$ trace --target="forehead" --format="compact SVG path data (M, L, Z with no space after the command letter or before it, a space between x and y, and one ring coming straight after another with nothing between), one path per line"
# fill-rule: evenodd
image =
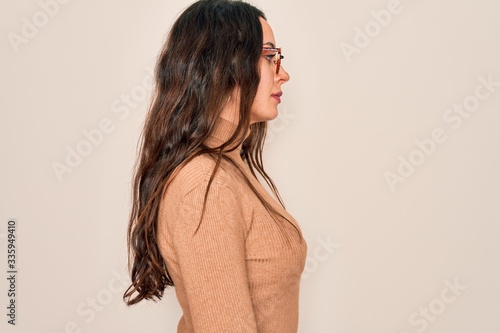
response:
M260 18L261 24L262 24L263 34L263 44L270 42L274 44L276 44L274 34L272 29L268 22L262 18Z

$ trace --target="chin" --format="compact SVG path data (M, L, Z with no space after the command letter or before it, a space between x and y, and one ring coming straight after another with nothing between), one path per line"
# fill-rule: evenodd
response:
M278 116L279 114L277 106L274 111L273 118L271 119L276 119Z
M252 118L251 123L255 123L259 122L270 121L276 119L279 113L278 114L278 109L276 106L275 108L271 108L267 110L261 110L260 112L252 114Z

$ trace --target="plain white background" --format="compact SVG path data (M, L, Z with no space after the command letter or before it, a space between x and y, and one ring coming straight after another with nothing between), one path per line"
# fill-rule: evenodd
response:
M252 2L265 11L285 58L282 63L292 77L285 87L279 117L271 123L265 155L266 168L277 184L289 211L298 219L310 247L300 294L300 333L334 333L499 332L500 292L500 225L500 138L498 133L500 98L499 2L494 0L308 1L261 0ZM6 323L7 281L0 278L1 330L9 332L174 332L181 313L173 289L168 290L163 301L126 307L121 299L126 281L126 231L130 198L130 183L137 141L146 112L151 85L151 71L166 34L176 17L192 1L101 1L4 1L0 4L1 92L0 145L2 157L0 179L0 269L6 275L6 227L9 217L17 220L18 270L17 327Z

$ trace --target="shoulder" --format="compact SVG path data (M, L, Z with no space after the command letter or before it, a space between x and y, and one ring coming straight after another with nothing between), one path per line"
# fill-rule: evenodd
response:
M168 187L167 192L179 197L183 197L189 194L196 189L205 188L208 184L216 166L216 160L208 155L204 154L194 158L175 171ZM238 175L238 169L223 159L220 164L216 172L212 181L212 185L226 187L236 192L242 180Z
M200 216L204 216L204 226L209 229L214 228L218 229L228 227L240 235L244 234L248 223L243 222L251 218L251 207L246 199L245 181L239 176L237 168L225 160L221 162L215 173L209 189L208 196L205 196L209 182L217 162L208 155L199 155L191 160L176 171L172 178L161 199L159 217L160 215L160 225L165 224L171 233L184 231L190 233L197 229Z

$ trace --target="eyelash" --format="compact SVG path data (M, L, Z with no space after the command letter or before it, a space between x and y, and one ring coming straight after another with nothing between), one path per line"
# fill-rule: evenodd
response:
M272 55L267 55L265 56L268 61L271 62L273 59L274 58L276 57L276 53Z

